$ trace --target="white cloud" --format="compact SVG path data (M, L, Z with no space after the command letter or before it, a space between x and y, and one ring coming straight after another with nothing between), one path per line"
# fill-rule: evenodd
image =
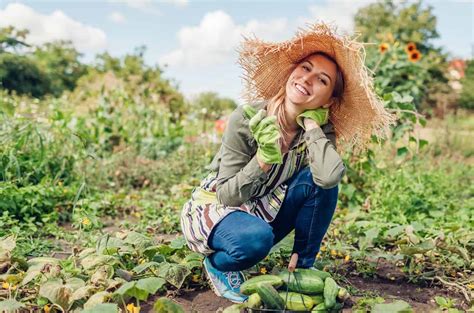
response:
M199 25L182 28L178 33L179 48L163 56L159 60L159 64L167 64L170 66L181 66L198 67L221 64L230 61L235 55L235 50L242 39L242 35L255 35L265 40L278 40L287 30L288 21L285 18L272 20L263 22L262 21L252 20L243 25L236 24L230 15L222 11L213 11L204 16Z
M176 6L183 7L188 5L189 4L189 0L169 0L169 2L175 4Z
M352 33L354 30L354 16L358 9L365 6L370 3L375 2L372 0L366 0L350 1L344 0L346 1L339 1L329 2L326 4L320 4L310 5L308 9L310 13L310 17L302 17L298 19L298 22L301 26L307 23L313 23L319 20L336 25L338 30L343 32Z
M158 15L162 13L159 10L154 7L153 0L108 0L109 3L120 4L124 4L132 8L140 10L147 13L156 14Z
M124 15L119 12L115 11L108 15L108 19L116 23L124 23L126 19L125 19Z
M98 28L86 25L70 18L61 11L57 10L48 15L42 14L35 11L30 7L19 3L10 3L2 11L0 8L0 27L5 27L11 25L19 29L28 29L30 32L27 38L27 42L34 44L40 44L56 40L71 40L77 49L84 52L94 52L106 48L107 44L107 40L105 32Z

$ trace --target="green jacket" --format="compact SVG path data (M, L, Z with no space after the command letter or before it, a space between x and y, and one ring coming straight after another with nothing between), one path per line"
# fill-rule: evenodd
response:
M220 148L211 163L206 169L217 172L217 188L216 195L219 203L234 206L239 206L253 196L255 192L268 179L267 174L260 167L256 158L257 144L250 132L248 121L243 114L242 106L238 106L231 114L228 120L227 126L222 138L222 143ZM345 167L341 158L335 148L335 135L333 125L329 123L320 127L305 132L302 128L291 144L290 149L299 143L299 140L306 140L309 158L309 164L315 184L325 189L335 187L341 180L345 172ZM265 103L255 104L255 108L262 108Z

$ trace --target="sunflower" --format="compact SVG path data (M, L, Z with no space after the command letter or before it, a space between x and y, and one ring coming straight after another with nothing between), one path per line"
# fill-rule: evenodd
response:
M409 55L409 60L412 62L416 62L420 60L422 55L421 55L420 51L416 50L412 51Z
M389 44L387 43L383 43L379 45L379 52L381 53L385 53L389 48Z
M406 53L410 54L411 53L416 50L417 50L416 44L412 42L411 42L407 44L405 48Z

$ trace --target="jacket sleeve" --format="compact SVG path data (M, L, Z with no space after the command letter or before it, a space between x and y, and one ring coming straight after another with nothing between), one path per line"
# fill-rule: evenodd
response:
M256 156L256 143L252 136L248 127L248 121L243 117L241 105L230 114L227 126L222 138L220 167L217 176L217 184L216 193L219 203L231 206L239 206L252 197L257 188L263 184L267 179L267 173L264 172L259 165Z
M305 132L304 137L306 141L308 149L308 160L314 183L324 189L332 188L339 184L345 173L345 167L342 160L335 147L335 132L332 124L329 123L321 127L323 128L318 127Z

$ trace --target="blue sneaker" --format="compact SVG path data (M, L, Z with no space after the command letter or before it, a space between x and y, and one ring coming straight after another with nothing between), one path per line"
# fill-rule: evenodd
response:
M245 281L244 277L242 273L237 271L236 272L232 271L224 272L220 271L213 267L208 257L205 257L203 264L204 264L204 268L212 289L213 289L214 293L220 297L223 297L235 303L240 303L245 302L249 297L240 293L240 285Z

